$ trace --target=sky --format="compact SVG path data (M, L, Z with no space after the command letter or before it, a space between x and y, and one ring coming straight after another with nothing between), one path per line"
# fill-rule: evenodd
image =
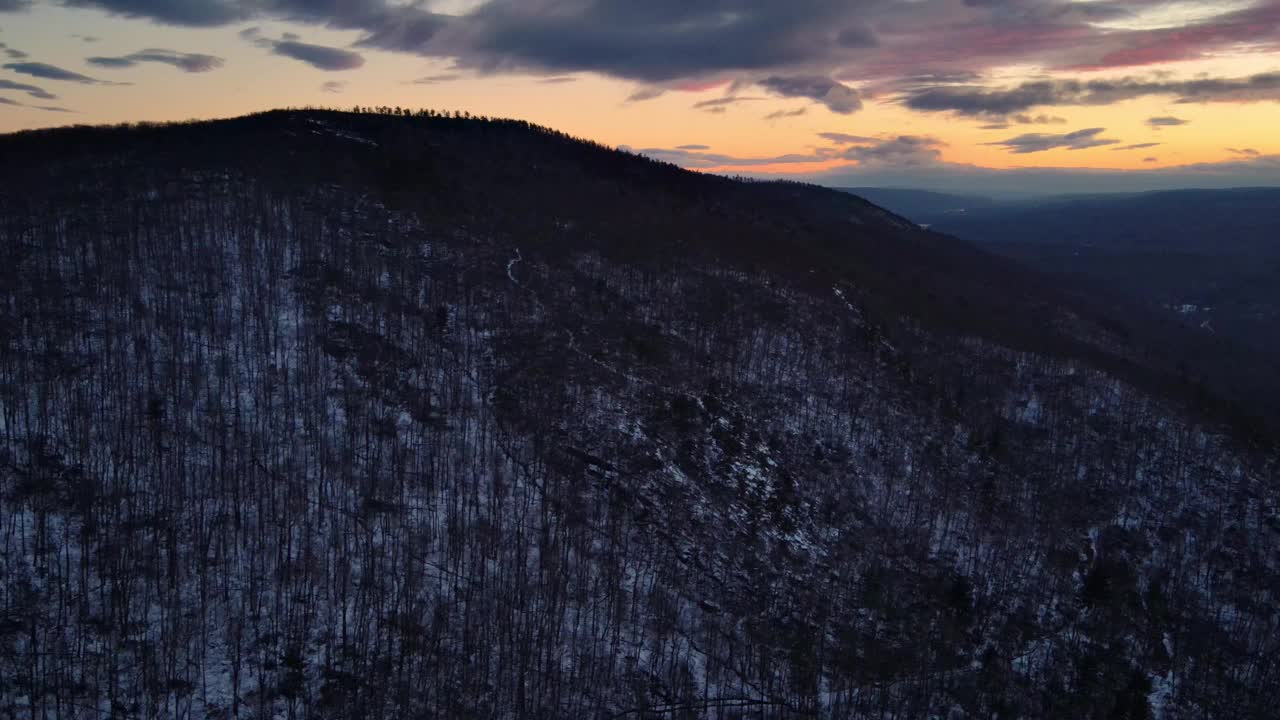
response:
M352 0L0 0L0 132L71 124L220 118L285 106L401 106L520 118L701 171L803 180L831 185L912 187L993 194L1111 191L1280 184L1280 0Z

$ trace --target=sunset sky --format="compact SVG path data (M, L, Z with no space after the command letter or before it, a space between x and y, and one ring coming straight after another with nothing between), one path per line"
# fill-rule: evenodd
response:
M68 124L225 117L282 106L399 105L518 117L701 170L749 175L780 175L836 185L889 185L1007 193L1280 184L1280 0L424 0L0 0L0 132Z

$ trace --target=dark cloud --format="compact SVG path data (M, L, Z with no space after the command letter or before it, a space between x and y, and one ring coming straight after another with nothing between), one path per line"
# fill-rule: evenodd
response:
M460 62L487 70L593 71L636 80L659 82L726 72L770 73L778 68L806 66L823 59L875 45L875 36L856 18L850 3L833 0L808 0L802 10L782 0L709 0L691 3L684 0L583 0L573 3L529 2L525 0L492 0L455 22L439 47L396 47L433 55L454 43Z
M766 98L750 96L741 96L731 95L697 102L692 107L695 109L713 113L721 113L725 111L727 107L737 104L747 102L756 102L765 100Z
M51 100L56 99L56 96L37 86L12 81L0 78L0 90L12 90L24 92L32 97L45 100Z
M824 132L819 134L820 137L838 145L851 144L864 144L877 142L877 139L865 136L854 135L837 132Z
M677 146L676 150L693 151L705 151L710 149L710 146L699 144L688 144Z
M1148 142L1146 143L1140 143L1121 146L1110 148L1114 151L1127 151L1139 149L1145 149L1161 145L1161 143L1155 142Z
M216 26L247 19L252 15L250 3L237 0L65 0L66 4L73 7L92 7L122 16L146 18L166 24L193 26Z
M409 82L409 84L430 85L451 82L460 79L461 76L456 74L437 74L418 78Z
M816 99L837 113L855 112L863 100L850 83L866 88L896 87L911 108L1004 117L1043 104L1101 104L1139 95L1164 94L1187 100L1274 98L1276 87L1216 87L1168 81L1135 81L1127 87L1101 88L1052 82L1009 89L977 87L985 69L1029 62L1052 70L1086 67L1126 67L1194 57L1246 43L1260 53L1280 48L1280 1L1260 0L1245 8L1223 7L1183 26L1142 28L1141 22L1116 27L1099 25L1103 21L1138 20L1162 3L1158 0L835 0L737 0L482 0L469 10L455 15L433 12L433 0L61 0L66 4L177 25L211 26L266 19L308 23L361 33L354 45L453 60L458 67L484 73L513 71L545 74L593 72L670 88L682 80L735 79L770 82L776 95ZM280 52L327 69L341 69L356 61L349 50L319 49L285 36ZM796 86L800 80L825 80L826 86ZM24 0L0 0L0 7L25 6Z
M27 9L32 5L31 0L0 0L0 12L15 12Z
M52 80L72 82L83 84L110 84L93 78L48 64L36 62L7 63L3 67L18 73L24 74L39 78Z
M353 51L301 42L298 35L291 33L284 33L280 39L273 39L263 36L259 28L252 27L241 31L240 36L260 47L268 49L274 54L294 59L308 64L317 69L328 71L343 71L356 69L362 67L365 61L362 55Z
M875 34L868 28L864 26L852 26L839 31L835 37L836 44L843 48L866 48L878 46L878 40Z
M9 47L4 43L0 43L0 48L9 59L24 59L30 56L26 53Z
M634 91L626 98L625 102L630 103L637 102L641 102L657 98L663 95L666 91L662 88L654 87L643 87Z
M1158 162L1158 158L1156 157L1147 157L1143 158L1143 163L1153 163Z
M1146 122L1147 125L1155 129L1184 125L1190 121L1170 116L1162 116L1160 117L1151 117Z
M857 91L828 77L818 76L772 76L759 80L758 84L773 94L790 98L806 98L821 103L833 112L841 114L850 114L862 108L862 102Z
M1068 121L1065 118L1043 114L1034 115L1023 113L1020 113L995 119L991 122L980 126L979 129L986 130L999 130L1008 129L1012 124L1029 125L1064 124Z
M225 63L222 58L205 54L187 53L164 49L146 49L126 56L112 57L99 56L87 58L86 62L99 67L110 68L126 68L133 67L141 63L155 63L166 64L191 73L207 72L221 67Z
M1227 148L1228 151L1234 154L1250 157L1255 157L1260 156L1260 152L1253 148Z
M984 70L1028 63L1049 69L1141 67L1243 47L1262 53L1280 50L1280 0L1256 0L1245 7L1197 2L1197 19L1172 28L1144 22L1148 12L1164 9L1164 0L810 0L508 0L479 0L455 15L435 12L435 0L58 0L64 4L170 24L203 27L272 19L358 32L353 46L450 59L460 70L480 73L523 72L546 76L594 72L668 90L710 82L736 81L761 87L777 97L810 99L841 115L858 111L866 98L889 94L911 109L979 117L990 126L1050 123L1018 119L1036 107L1103 105L1143 96L1165 96L1180 102L1280 100L1280 73L1234 79L1123 78L1119 80L1038 80L1011 87L982 86ZM307 44L295 35L270 41L269 50L328 71L359 67L364 58L351 50ZM1 9L25 7L25 0L0 0ZM699 108L707 112L725 112L728 103Z
M325 93L336 94L342 93L345 89L346 83L342 81L327 81L320 86L320 90Z
M970 84L980 81L983 77L981 73L963 70L937 71L925 71L909 74L895 80L895 85L900 88L907 88L915 86L926 86L956 84Z
M1031 133L988 144L1003 147L1016 154L1026 154L1046 151L1061 148L1072 150L1079 150L1108 145L1118 144L1118 140L1097 137L1106 130L1102 128L1089 128L1063 134L1051 134Z
M33 109L50 112L67 113L71 113L75 111L66 108L55 106L49 106L29 105L4 97L0 97L0 105L20 107L27 107Z
M540 79L539 82L543 84L562 84L576 82L577 78L573 76L554 76Z
M364 66L364 58L358 53L342 49L287 40L273 42L272 50L275 54L299 60L321 70L330 71L341 71L355 69Z
M962 115L983 116L1005 116L1024 111L1037 106L1067 104L1062 101L1066 94L1057 89L1057 84L1051 81L1028 82L1009 90L989 89L970 86L935 86L912 91L903 98L902 103L913 110L928 112L947 111Z
M426 45L447 22L447 17L424 10L421 2L402 2L398 0L65 0L66 4L75 7L91 7L122 16L144 18L164 24L199 27L217 26L265 18L288 20L364 32L360 45L426 54ZM315 58L329 70L335 64L352 61L303 48L284 48L290 57ZM282 38L282 42L296 42L297 39ZM434 54L449 55L448 51Z
M1128 78L1086 81L1064 80L1034 80L1009 88L988 88L973 86L936 86L908 92L902 99L903 104L912 109L927 112L947 111L970 116L1004 116L1025 111L1038 106L1104 105L1145 96L1171 96L1184 103L1268 101L1280 101L1280 71L1241 78L1202 78L1190 80L1175 80Z
M842 0L808 0L802 12L784 0L707 0L699 3L676 0L580 0L570 3L541 0L487 0L463 15L453 16L430 12L428 3L396 0L66 0L73 6L97 8L120 15L149 18L160 23L196 26L220 25L260 18L278 18L364 32L356 45L454 59L461 65L484 71L512 70L555 73L593 71L625 78L655 83L725 72L772 74L776 69L809 67L875 47L879 41L860 11L894 4L888 0L849 3Z
M120 69L134 67L139 63L127 57L90 57L85 59L87 63L100 67L112 69Z
M1018 124L1064 124L1067 122L1065 118L1041 114L1036 115L1022 114L1015 114L1009 119Z
M904 167L915 167L936 164L940 159L941 153L940 148L945 144L936 138L921 136L902 135L860 144L851 145L840 152L839 157L856 161L861 165Z
M807 108L803 107L790 110L778 110L765 116L765 120L775 120L802 116L807 114Z

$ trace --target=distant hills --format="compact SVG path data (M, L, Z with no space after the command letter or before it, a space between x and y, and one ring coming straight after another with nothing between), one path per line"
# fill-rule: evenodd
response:
M1176 313L1189 325L1206 333L1219 334L1280 359L1280 188L1244 188L1225 190L1187 190L1132 194L1076 195L1012 202L973 203L963 198L926 192L861 190L868 199L879 197L884 205L934 229L967 240L1041 270L1063 276ZM967 202L962 213L951 209Z
M998 201L990 197L978 195L963 195L931 191L899 188L853 187L843 187L838 189L864 198L874 203L919 223L926 224L936 222L938 219L998 205Z
M919 216L938 225L938 230L981 241L985 244L1032 244L1089 247L1112 250L1146 249L1216 255L1280 256L1280 188L1245 188L1226 190L1188 190L1133 194L1073 195L1031 200L970 206L963 215L922 208Z

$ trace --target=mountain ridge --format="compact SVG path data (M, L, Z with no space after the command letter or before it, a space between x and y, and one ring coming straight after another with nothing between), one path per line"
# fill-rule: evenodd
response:
M420 145L409 140L415 123L473 128L465 133L486 132L497 142L521 142L522 132L541 139L526 146L526 151L566 150L574 168L591 176L613 173L598 186L579 186L579 192L595 197L580 203L577 197L557 198L538 184L557 180L548 176L522 188L517 183L535 176L492 165L481 170L512 184L500 193L503 203L528 213L526 195L549 203L545 215L581 214L584 206L617 204L620 178L658 188L662 203L682 212L707 202L715 213L758 205L787 215L800 231L791 231L794 252L780 253L751 211L723 219L746 230L730 248L714 236L679 248L783 269L805 282L812 271L823 277L822 288L845 276L871 290L869 301L887 298L886 321L904 313L939 330L969 332L1032 349L1048 341L1050 351L1091 357L1116 372L1133 373L1139 382L1175 392L1189 381L1216 386L1208 395L1193 387L1188 400L1220 396L1228 402L1222 411L1249 426L1280 410L1280 404L1249 408L1248 400L1259 393L1280 398L1280 385L1263 389L1266 368L1248 368L1249 358L1230 355L1229 369L1216 368L1208 350L1161 367L1159 357L1178 355L1182 335L1173 327L1161 331L1175 336L1142 338L1147 350L1089 347L1019 306L1068 307L1115 347L1131 345L1129 338L1157 320L1137 312L1137 324L1123 320L1136 309L1095 303L1068 285L983 250L981 244L956 241L953 237L917 230L913 222L859 199L848 206L846 192L796 183L746 181L684 171L675 165L616 150L521 121L476 119L446 112L408 117L387 112L355 115L339 111L270 111L230 120L25 131L7 136L13 171L46 163L39 142L60 146L70 131L78 144L60 151L111 153L112 144L132 133L154 133L151 162L160 168L170 156L217 164L228 154L276 182L292 182L288 174L280 176L282 163L298 163L290 172L327 177L338 183L361 181L379 189L390 204L454 217L504 233L501 219L486 218L488 197L451 194L446 208L426 189L444 184L429 134ZM364 131L383 135L377 144L325 125L335 120L366 126ZM651 214L628 220L655 226L640 244L646 250L653 237L681 237L667 232ZM596 218L598 227L607 227L616 245L639 232L615 227L612 218ZM832 240L874 217L884 221L862 229L867 241ZM271 153L245 155L245 142L279 146ZM871 240L878 233L907 231L893 243ZM1238 375L1249 379L1242 388L1229 387L1229 378ZM535 237L559 237L544 228ZM464 158L449 159L466 171ZM23 147L29 138L36 139L35 147Z

